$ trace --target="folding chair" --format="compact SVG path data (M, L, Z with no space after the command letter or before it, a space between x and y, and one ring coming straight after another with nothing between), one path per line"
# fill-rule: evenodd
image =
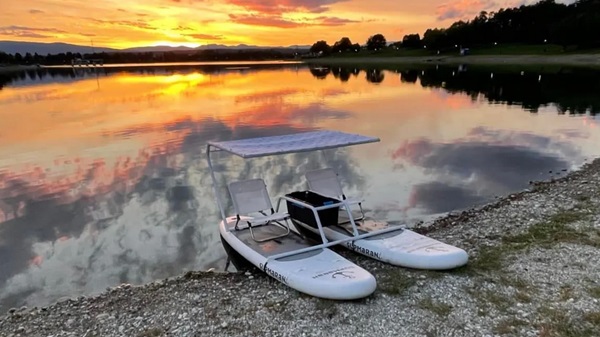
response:
M365 217L362 207L363 199L355 198L351 197L347 198L343 191L341 184L336 173L330 168L321 169L307 172L305 176L308 182L309 188L312 191L325 196L344 200L349 206L354 205L359 205L361 216L353 220L357 221L363 220Z
M273 207L264 182L261 178L230 183L228 187L230 194L236 213L237 220L235 226L235 230L238 230L238 225L241 220L240 215L261 214L257 216L252 216L252 219L244 220L248 225L252 238L258 242L264 242L286 236L291 232L287 221L289 218L289 213L276 213ZM253 231L253 227L261 224L268 225L274 223L287 230L283 234L265 238L259 240L255 238ZM280 223L284 219L285 225ZM270 210L271 214L265 213Z

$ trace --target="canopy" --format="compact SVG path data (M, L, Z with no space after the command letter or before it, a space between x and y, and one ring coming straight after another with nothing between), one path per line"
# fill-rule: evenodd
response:
M216 142L208 142L209 145L239 156L243 158L249 158L290 153L327 149L369 143L381 141L379 138L372 137L335 131L324 130L320 131L307 132L277 136L243 139L239 140Z

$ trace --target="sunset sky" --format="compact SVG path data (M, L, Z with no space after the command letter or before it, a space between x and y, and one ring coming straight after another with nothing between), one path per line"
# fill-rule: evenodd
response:
M490 11L538 1L532 0L422 0L418 1L362 0L97 0L93 1L75 0L2 0L2 9L0 13L0 40L47 42L62 42L89 45L91 40L97 46L120 48L153 45L184 45L193 47L212 43L229 45L246 44L270 46L286 46L296 44L311 44L322 38L331 44L346 35L354 42L364 43L369 36L378 33L384 34L389 41L401 40L404 35L410 33L422 33L428 28L445 27L460 19L470 19L483 10Z

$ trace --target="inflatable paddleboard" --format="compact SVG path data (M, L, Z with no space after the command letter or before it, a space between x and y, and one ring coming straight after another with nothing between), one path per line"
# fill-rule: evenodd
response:
M268 261L268 257L312 246L298 234L292 231L289 235L277 239L264 242L258 242L252 238L248 229L241 228L237 230L233 229L236 221L236 217L228 217L226 225L222 220L219 227L222 240L246 260L276 280L294 289L310 295L328 299L341 300L349 300L363 298L373 293L376 287L376 280L372 274L327 248L321 248ZM254 236L272 236L276 234L277 226L253 226Z
M398 230L352 241L347 241L341 244L345 247L363 255L394 265L416 269L443 270L451 269L465 265L468 261L468 254L463 250L409 230L398 227ZM333 241L352 237L352 228L349 224L328 226L323 228L326 238ZM369 233L391 227L386 221L365 220L356 222L360 234ZM315 233L319 233L314 228L301 224L305 229L309 229Z

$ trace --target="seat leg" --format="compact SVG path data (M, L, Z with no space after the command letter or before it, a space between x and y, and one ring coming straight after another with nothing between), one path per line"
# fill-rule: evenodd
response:
M359 208L361 213L361 217L360 217L356 219L353 220L357 221L361 221L364 220L365 217L364 212L362 208L362 203L358 203Z
M289 235L290 231L289 225L287 223L287 219L285 219L286 224L285 226L280 224L279 222L275 221L280 227L284 227L286 230L286 232L280 235L277 235L258 240L254 235L252 228L253 228L250 222L246 222L248 223L248 227L250 231L251 236L253 240L260 243L283 237ZM270 224L272 222L266 222L265 226Z
M360 209L361 216L358 217L353 219L355 221L361 221L365 219L364 211L363 211L362 207L362 203L358 203L358 205ZM338 225L345 224L350 222L350 220L346 220L348 221L345 221L338 223ZM352 212L350 208L349 214L352 215ZM344 205L343 207L345 207Z

